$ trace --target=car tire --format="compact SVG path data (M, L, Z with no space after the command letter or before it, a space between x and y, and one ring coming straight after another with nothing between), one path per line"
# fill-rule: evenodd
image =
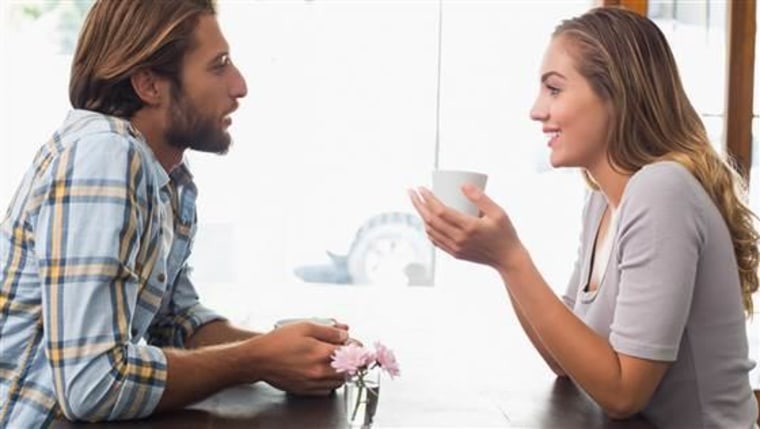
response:
M372 217L359 228L347 255L347 267L353 284L362 284L403 283L409 285L432 285L433 247L425 233L421 220L411 213L399 212L387 212Z

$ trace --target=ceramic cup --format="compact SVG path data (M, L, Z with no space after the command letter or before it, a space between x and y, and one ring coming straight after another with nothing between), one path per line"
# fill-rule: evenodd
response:
M432 171L432 190L435 196L448 207L473 216L479 216L479 209L466 198L461 189L464 184L470 184L484 191L487 180L487 175L482 173L460 170L439 170Z
M335 321L330 318L311 317L309 318L288 318L279 320L274 324L275 329L289 324L300 322L309 322L321 325L330 326L335 326Z

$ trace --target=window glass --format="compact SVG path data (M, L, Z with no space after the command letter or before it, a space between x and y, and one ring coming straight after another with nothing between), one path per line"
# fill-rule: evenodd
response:
M558 291L563 291L575 258L585 186L577 170L550 170L545 136L527 114L539 88L539 65L553 29L561 20L586 11L590 1L317 1L221 1L218 18L232 49L232 57L247 79L249 94L233 117L234 145L227 156L189 153L189 160L199 187L199 230L192 257L195 281L205 302L236 319L255 313L259 320L297 311L290 296L298 296L304 311L330 305L322 292L342 289L361 294L379 293L386 288L413 287L423 290L472 287L472 294L502 292L487 285L500 282L490 269L457 261L437 251L434 257L405 191L420 184L428 187L437 156L440 168L473 169L489 174L487 193L507 210L549 283ZM1 107L0 124L0 204L4 209L36 150L62 121L69 107L67 89L72 50L88 1L0 2Z
M27 1L0 2L0 85L0 136L0 206L3 213L16 187L36 151L50 136L55 128L60 124L69 108L68 95L68 80L71 57L82 20L90 4L90 0L31 0Z
M668 0L666 1L649 1L648 15L660 28L667 38L677 62L682 82L689 98L697 111L701 115L711 141L716 148L723 152L724 144L723 139L724 121L726 57L726 17L727 7L725 1L706 0L697 2L688 0Z

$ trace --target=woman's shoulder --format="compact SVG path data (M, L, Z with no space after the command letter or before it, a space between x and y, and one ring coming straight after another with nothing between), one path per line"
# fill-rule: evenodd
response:
M631 176L625 191L627 199L635 198L637 200L670 200L674 198L682 201L693 199L700 201L706 196L700 183L684 165L674 161L658 161L645 166Z

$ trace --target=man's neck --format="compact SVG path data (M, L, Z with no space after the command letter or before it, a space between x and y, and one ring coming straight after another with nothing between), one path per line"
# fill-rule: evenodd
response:
M145 139L147 144L151 149L159 162L168 174L181 163L183 158L184 149L169 145L164 136L164 130L160 125L166 121L158 121L154 112L151 114L141 110L134 114L130 121L131 125L137 129Z

